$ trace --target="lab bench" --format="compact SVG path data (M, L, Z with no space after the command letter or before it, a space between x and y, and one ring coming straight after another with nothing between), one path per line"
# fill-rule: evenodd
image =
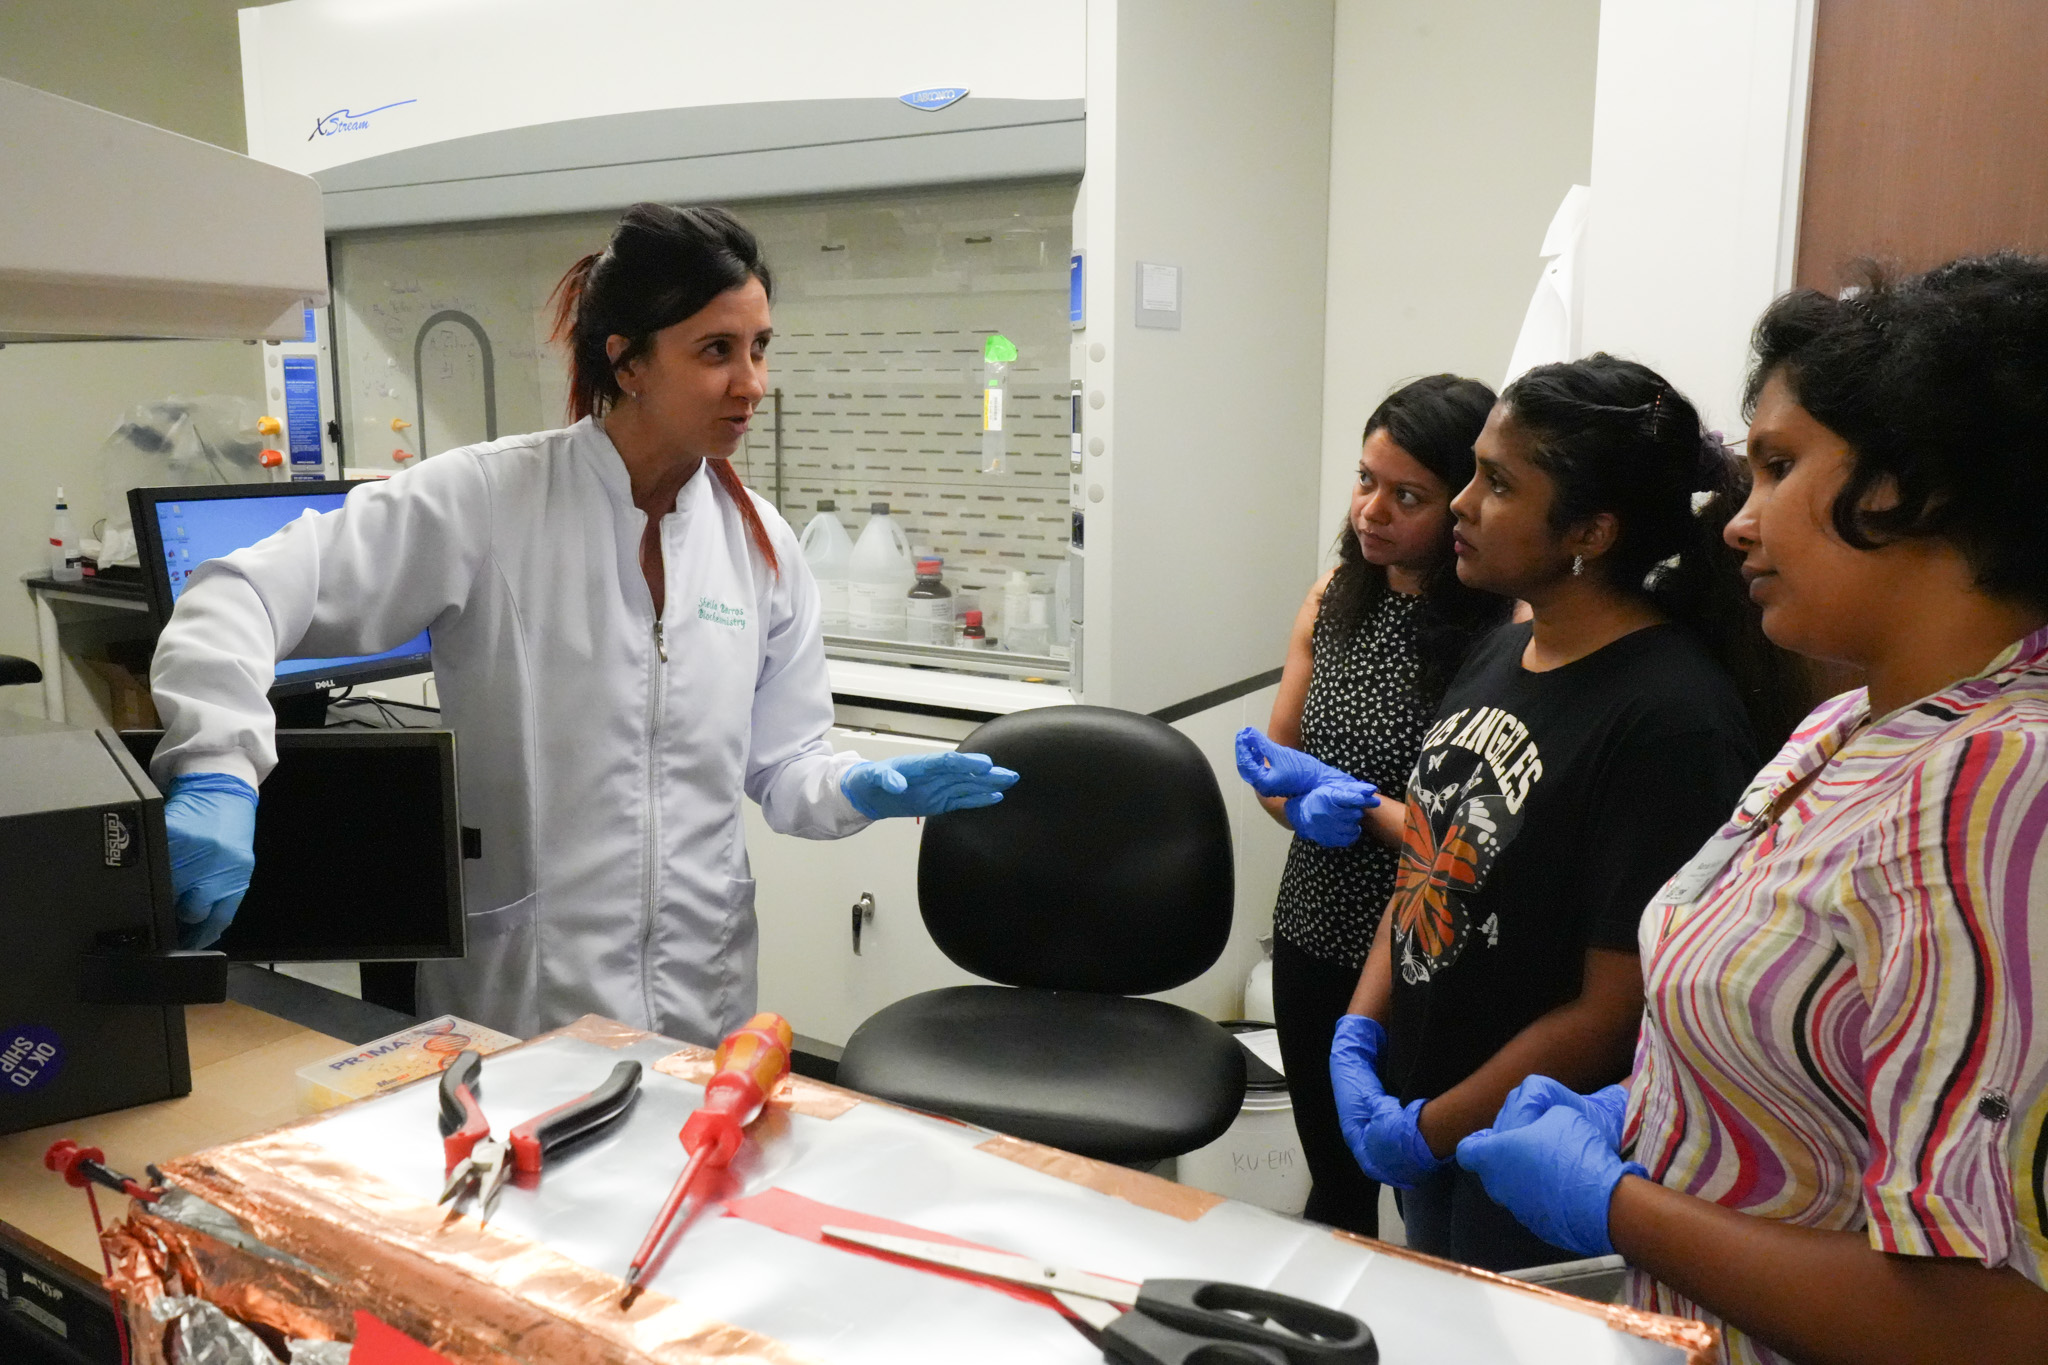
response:
M149 725L139 717L123 718L99 696L109 690L105 676L94 677L86 661L111 647L146 660L160 626L141 578L91 576L72 583L58 583L46 570L24 575L21 580L35 608L44 718L64 724L72 712L90 706L119 723L135 722L140 729ZM146 688L146 662L140 684ZM104 721L84 720L87 725Z
M234 967L226 1004L188 1009L194 1090L182 1098L0 1138L0 1259L8 1311L0 1314L0 1357L13 1365L102 1365L119 1359L110 1299L100 1285L98 1244L82 1195L42 1168L42 1151L59 1136L104 1149L109 1166L140 1176L153 1161L236 1216L238 1192L265 1161L312 1159L311 1171L338 1155L401 1190L422 1189L416 1210L402 1200L356 1226L321 1224L317 1238L368 1238L336 1263L367 1270L345 1283L384 1312L406 1305L407 1279L374 1283L386 1251L459 1286L479 1321L530 1308L500 1270L540 1262L603 1287L602 1272L560 1259L562 1209L607 1208L609 1222L640 1225L616 1214L622 1175L642 1161L586 1160L554 1173L551 1199L505 1206L486 1228L452 1227L426 1203L439 1183L438 1147L426 1158L402 1135L432 1125L434 1093L416 1086L300 1124L294 1074L303 1064L406 1026L409 1017L249 965ZM1387 1363L1480 1355L1525 1364L1568 1358L1625 1365L1700 1365L1713 1338L1692 1325L1558 1297L1017 1140L895 1109L825 1086L798 1087L789 1110L770 1121L778 1152L748 1174L740 1204L808 1203L779 1191L785 1183L824 1200L837 1181L848 1206L996 1244L1038 1241L1130 1277L1124 1261L1271 1285L1360 1313L1381 1337ZM747 1294L695 1307L720 1322L741 1308L817 1347L824 1302L868 1336L848 1339L846 1359L870 1360L900 1332L952 1342L1021 1330L1060 1359L1094 1358L1054 1313L1020 1312L1007 1299L782 1239L781 1213L743 1212L699 1226L674 1254L678 1272L660 1288L705 1293L738 1273ZM579 1076L630 1051L649 1062L648 1104L668 1105L635 1141L665 1154L710 1065L710 1054L593 1018L492 1059L491 1104L510 1114L545 1105L533 1087L570 1062ZM764 1298L766 1280L744 1269L761 1248L810 1265ZM912 1322L874 1311L910 1294L932 1311ZM447 1256L448 1239L496 1254ZM118 1197L102 1202L110 1224L127 1212ZM989 1226L950 1226L979 1209Z
M193 1091L184 1097L0 1136L0 1307L0 1359L60 1365L113 1365L119 1358L109 1298L101 1285L101 1255L85 1195L44 1168L42 1155L55 1140L66 1138L104 1150L109 1167L139 1177L152 1162L248 1136L298 1117L297 1068L415 1023L409 1016L252 965L234 965L230 970L227 1002L186 1008ZM102 1191L102 1216L118 1218L122 1201Z

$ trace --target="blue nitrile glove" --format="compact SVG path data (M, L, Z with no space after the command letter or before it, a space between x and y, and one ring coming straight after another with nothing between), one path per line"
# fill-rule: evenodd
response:
M1276 744L1251 726L1238 731L1235 741L1236 765L1241 776L1261 797L1295 797L1304 795L1326 782L1355 782L1350 775L1299 750Z
M1328 847L1349 847L1361 836L1363 809L1379 804L1374 785L1346 778L1322 783L1307 793L1287 799L1283 809L1290 827L1298 834L1316 844Z
M215 942L230 924L248 888L255 863L253 843L258 792L239 777L215 772L194 772L172 779L164 805L180 949L203 949Z
M1250 726L1239 730L1235 740L1236 765L1241 776L1262 797L1286 797L1285 812L1290 827L1305 838L1322 846L1343 847L1356 843L1361 831L1362 810L1379 803L1376 788L1299 750L1276 744Z
M1435 1156L1419 1132L1419 1115L1426 1101L1417 1099L1404 1108L1398 1100L1386 1094L1376 1071L1377 1059L1385 1039L1385 1028L1367 1016L1347 1014L1338 1020L1332 1047L1329 1069L1341 1128L1346 1144L1365 1173L1384 1184L1407 1190L1448 1164L1448 1159Z
M1611 1147L1619 1151L1629 1094L1624 1086L1615 1084L1589 1095L1580 1093L1547 1076L1531 1075L1508 1094L1493 1124L1494 1132L1507 1131L1527 1126L1553 1107L1565 1106L1582 1114L1598 1128Z
M1643 1165L1623 1161L1597 1122L1570 1104L1556 1104L1522 1127L1505 1131L1495 1128L1481 1130L1461 1140L1456 1153L1459 1163L1479 1176L1489 1197L1513 1213L1527 1229L1546 1241L1588 1257L1614 1254L1609 1229L1609 1209L1614 1190L1624 1175L1648 1176Z
M1015 784L1019 774L995 765L987 755L946 752L863 762L848 770L841 782L841 791L860 813L871 819L907 816L927 816L994 805L1002 799L1002 791Z

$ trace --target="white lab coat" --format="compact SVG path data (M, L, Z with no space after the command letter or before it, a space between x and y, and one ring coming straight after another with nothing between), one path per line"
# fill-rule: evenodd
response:
M1547 230L1538 256L1551 258L1541 274L1516 342L1501 389L1537 365L1569 361L1579 357L1582 320L1580 282L1583 276L1583 238L1591 207L1590 187L1573 184L1566 193Z
M272 714L265 700L276 658L377 653L428 627L444 722L456 732L461 822L482 831L482 859L464 862L467 958L420 964L420 1004L525 1037L592 1011L682 1039L712 1043L754 1012L757 938L740 794L756 799L772 829L813 838L841 837L868 824L839 790L857 755L833 753L825 735L834 718L819 626L819 596L795 535L769 504L754 499L780 558L779 576L761 560L731 499L700 469L661 524L666 593L658 628L637 554L647 518L632 504L627 469L601 427L587 419L571 427L443 453L392 479L355 488L339 511L303 518L271 538L198 569L159 641L151 681L167 733L151 767L159 784L184 771L226 771L258 783L275 763Z

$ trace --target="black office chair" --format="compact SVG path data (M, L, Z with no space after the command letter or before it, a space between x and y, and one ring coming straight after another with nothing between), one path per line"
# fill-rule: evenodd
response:
M0 687L42 682L43 677L42 671L36 662L19 656L0 655Z
M1107 708L1069 706L1020 712L983 725L959 746L1019 772L1022 778L997 806L931 818L924 830L918 880L922 917L939 947L954 963L1000 984L928 991L893 1004L862 1023L845 1046L837 1081L850 1088L1100 1159L1135 1165L1191 1151L1220 1136L1240 1111L1245 1091L1244 1051L1227 1032L1203 1016L1161 1001L1128 998L1183 985L1213 964L1226 944L1233 909L1233 861L1226 809L1210 764L1194 743L1162 721Z

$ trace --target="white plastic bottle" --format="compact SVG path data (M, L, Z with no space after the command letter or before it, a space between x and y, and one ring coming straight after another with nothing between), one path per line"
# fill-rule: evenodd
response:
M906 635L905 610L907 595L916 579L907 537L889 515L888 503L872 503L871 516L854 546L848 565L848 633L866 638L904 640Z
M1011 650L1022 654L1045 655L1050 651L1049 596L1041 592L1028 595L1026 618L1018 624L1006 627L1006 642Z
M821 602L821 628L825 633L842 634L848 630L848 578L854 546L853 540L837 517L835 500L821 499L816 505L816 513L806 526L801 537L801 546L807 563L817 581Z
M76 532L63 489L59 487L57 494L52 525L49 537L49 560L51 576L56 582L81 582L83 572Z
M1032 595L1028 574L1021 570L1013 569L1008 572L1003 588L999 643L1006 650L1021 649L1016 637L1029 622L1029 606Z

